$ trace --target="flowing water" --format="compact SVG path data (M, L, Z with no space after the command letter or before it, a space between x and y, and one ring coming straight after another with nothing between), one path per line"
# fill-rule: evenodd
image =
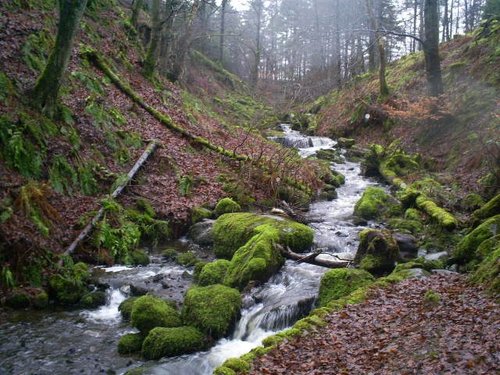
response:
M254 288L244 296L244 306L241 317L232 336L221 340L209 351L144 363L138 358L121 357L115 352L119 336L134 330L120 320L118 304L125 299L130 290L130 285L150 290L164 297L179 300L191 281L191 275L184 268L163 262L155 256L151 265L144 267L114 267L98 270L99 280L110 285L107 304L97 310L40 312L17 312L0 319L0 374L91 374L111 372L122 373L139 365L147 366L146 374L208 375L227 358L239 356L260 345L262 339L292 325L297 320L305 316L313 308L321 277L327 269L307 264L298 264L288 260L282 269L264 285ZM315 232L315 247L323 250L322 258L336 255L344 259L352 259L358 244L357 236L362 227L355 225L352 220L353 207L366 187L376 183L361 176L359 163L346 161L339 164L332 164L333 168L346 176L346 184L337 189L338 199L313 203L307 215ZM327 138L305 136L283 125L284 135L273 139L287 146L297 148L303 157L313 155L317 150L335 147L335 142Z

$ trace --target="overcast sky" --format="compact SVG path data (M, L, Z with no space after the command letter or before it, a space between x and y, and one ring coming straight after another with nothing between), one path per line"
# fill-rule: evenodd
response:
M231 0L230 2L234 8L238 9L236 10L241 10L246 8L247 4L247 0Z

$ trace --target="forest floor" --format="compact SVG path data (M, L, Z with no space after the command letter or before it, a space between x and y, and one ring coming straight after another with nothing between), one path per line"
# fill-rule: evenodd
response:
M498 338L500 327L500 314L497 303L485 296L479 288L468 284L465 276L454 274L437 274L420 279L409 279L386 288L375 289L364 303L349 306L327 317L325 326L306 335L283 341L274 349L254 362L251 374L411 374L494 374L500 372L500 345Z

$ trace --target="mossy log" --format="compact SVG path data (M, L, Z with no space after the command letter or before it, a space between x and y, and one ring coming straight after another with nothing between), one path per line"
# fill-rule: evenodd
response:
M132 168L128 173L126 177L119 185L111 194L111 198L115 198L120 195L123 190L130 182L134 177L138 171L142 166L154 152L159 144L154 140L150 142L141 156L136 162ZM104 214L104 207L101 207L97 213L92 219L85 227L78 236L67 249L64 253L65 255L69 255L73 253L76 249L80 242L88 236L92 231L95 226L101 219Z
M446 229L451 230L455 229L457 227L458 223L457 219L450 213L444 209L438 206L434 202L424 195L420 194L416 199L416 204L418 208L425 212L430 216L441 226Z
M169 129L179 134L190 141L219 154L237 161L246 162L252 162L261 169L268 170L265 166L253 160L250 156L237 153L211 143L208 139L194 135L189 132L175 123L170 116L157 110L145 102L145 100L137 93L127 83L122 81L103 58L93 49L88 48L83 52L82 56L87 59L105 74L120 90L127 95L160 122ZM285 178L285 183L294 188L305 192L310 195L311 189L296 180L289 178Z

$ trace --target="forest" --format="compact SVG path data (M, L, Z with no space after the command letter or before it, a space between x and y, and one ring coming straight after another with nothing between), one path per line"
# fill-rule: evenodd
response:
M182 374L193 375L282 374L492 374L500 372L500 232L500 129L499 112L500 64L500 0L12 0L0 2L0 338L0 374Z

